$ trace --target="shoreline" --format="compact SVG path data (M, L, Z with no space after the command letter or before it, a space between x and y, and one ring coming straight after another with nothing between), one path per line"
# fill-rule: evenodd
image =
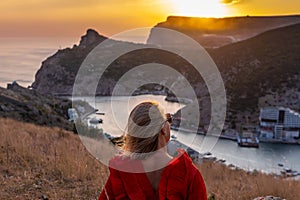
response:
M172 96L168 96L168 94L163 91L152 92L148 91L140 91L131 95L134 96L151 95L160 96L164 96L165 98L164 100L168 102L175 103L187 104L192 103L192 100L188 98L184 97L178 97L176 98ZM68 98L72 97L73 93L69 94L70 93L56 93L52 95L57 97L64 98ZM95 97L111 97L111 95L95 93ZM119 96L127 96L125 95L116 95ZM81 95L84 96L86 95Z
M300 145L300 141L293 141L295 142L290 141L272 140L268 140L259 138L259 143L264 143L281 144L298 145ZM208 136L217 137L221 139L235 141L237 142L237 138L236 136L232 136L221 134L219 136L217 135L210 135ZM189 133L194 132L189 129L184 128L180 128L172 126L171 125L171 130L185 132L185 133ZM196 134L200 135L207 136L204 132L197 132Z
M293 170L282 165L284 166L281 166L281 170L278 172L270 172L258 169L252 169L252 170L244 168L232 163L228 163L225 159L214 156L211 152L207 152L201 153L193 148L190 147L180 141L176 139L171 139L168 144L168 150L171 154L175 152L177 148L178 149L181 148L186 149L185 151L187 152L193 161L194 162L200 164L204 162L207 162L218 163L227 167L230 169L237 170L242 170L248 173L253 173L257 172L274 176L275 177L279 177L287 179L296 180L300 180L300 172L295 171L293 171L297 173L297 175L292 175L292 173L287 173L289 172L282 173L286 169L284 168L288 169Z
M162 92L156 92L152 93L148 91L141 91L137 94L132 95L135 96L151 95L160 96L164 96L165 98L164 100L168 102L175 103L179 103L186 104L191 101L190 99L186 98L180 98L176 99L179 101L175 101L173 97L169 96L168 96ZM271 139L272 140L267 139L259 138L259 143L264 143L281 144L300 145L300 139L297 141L287 141ZM209 135L212 136L217 137L221 139L234 141L238 141L236 136L225 135L221 133L218 137L218 135ZM189 129L185 128L180 128L180 130L179 131L178 127L171 126L171 130L184 132L189 133L194 132ZM72 99L72 94L71 96L66 94L56 94L55 97L70 99L70 96ZM97 94L96 93L95 98L100 97L112 97L109 95L105 95ZM199 131L196 134L207 136L205 135L207 134L203 131ZM88 117L90 115L95 113L96 112L92 112L85 115L84 118ZM124 95L117 95L121 97ZM96 108L93 109L97 110Z
M221 164L223 164L228 167L230 168L234 168L241 169L248 172L257 171L261 171L262 173L271 174L282 177L286 177L280 173L281 168L276 167L278 163L282 163L283 162L279 160L278 162L274 163L275 168L271 170L263 168L259 164L257 167L254 165L249 168L249 165L248 168L244 166L244 164L237 162L231 161L225 157L219 156L216 161L220 160L219 162L225 162ZM205 135L204 131L199 130L198 135L209 136L222 139L225 141L226 140L234 142L235 143L231 143L232 146L238 146L237 140L234 134L229 135L225 135L223 134L219 136L217 135ZM185 132L188 136L188 133L195 132L188 129L182 128L179 129L173 126L172 125L171 129L177 132L177 131L181 131L184 136ZM251 149L252 148L244 147L238 147L247 151L247 149ZM109 135L111 134L102 128L103 132L103 134L108 133ZM178 142L183 143L176 138L175 138ZM271 142L261 142L264 143L270 143L271 145ZM225 160L226 158L227 162L221 161L224 160ZM279 142L275 142L279 144L283 144ZM299 171L300 170L296 168L295 170ZM219 154L217 154L213 156L213 157L217 155ZM288 144L290 143L286 143L284 144ZM300 179L299 177L295 177ZM176 137L176 132L175 135ZM263 145L262 148L264 147Z

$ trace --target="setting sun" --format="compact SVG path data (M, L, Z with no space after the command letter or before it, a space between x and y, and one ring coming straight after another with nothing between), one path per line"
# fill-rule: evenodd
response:
M223 17L228 15L229 14L229 12L225 4L220 3L220 0L211 0L207 1L201 0L171 0L172 3L174 7L176 13L175 14L183 16L205 17Z

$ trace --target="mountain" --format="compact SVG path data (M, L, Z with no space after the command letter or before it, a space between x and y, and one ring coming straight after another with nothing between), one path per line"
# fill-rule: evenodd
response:
M279 106L288 107L300 112L300 34L300 24L289 26L268 31L248 40L229 45L210 51L212 57L221 71L225 84L229 101L229 110L233 113L238 112L243 113L241 117L245 118L241 121L249 120L255 123L258 119L259 108L267 106ZM244 119L248 116L248 119Z
M171 53L157 49L152 45L139 44L113 40L100 35L95 30L88 30L81 40L79 46L75 45L71 48L59 50L52 56L43 61L41 67L36 74L34 83L32 84L32 88L37 91L44 94L61 95L66 95L71 96L73 93L73 87L76 79L77 81L77 91L82 95L99 95L103 96L111 95L117 83L124 74L137 66L149 63L158 63L174 67L179 69L188 65L186 61L183 60ZM148 84L136 89L132 94L136 94L152 93L154 89L157 93L166 94L167 89L158 84ZM144 72L142 71L136 73L132 73L126 84L117 84L121 91L130 91L135 83L129 81L137 79L144 80L150 77L145 77ZM121 55L106 66L104 63L113 56L112 49L115 48L133 49ZM163 79L167 78L166 74L156 73ZM104 52L102 48L98 48L102 45L104 45ZM124 92L119 95L125 95L128 94ZM78 77L78 70L80 70L80 76ZM162 80L162 84L166 80ZM170 76L170 79L175 78ZM93 87L96 87L95 92ZM85 62L85 60L90 60ZM101 75L102 70L103 74Z
M237 17L215 18L182 17L178 16L169 16L165 22L158 23L155 27L162 28L167 28L175 30L183 33L193 38L203 46L206 48L215 48L247 39L266 31L273 29L298 23L300 23L300 15L296 15L292 16L253 16ZM157 28L152 30L147 43L162 42L164 37L160 33L159 34Z
M207 50L213 59L220 71L225 85L227 100L226 126L234 128L243 124L258 124L260 107L286 107L300 112L300 69L300 23L268 31L249 39L215 49ZM202 94L199 101L201 108L201 120L200 125L204 126L208 124L211 116L210 104L211 104L208 90L203 86L201 90L198 86L198 94ZM193 113L195 105L192 104L184 108L186 113ZM197 78L190 81L195 83ZM199 86L205 83L200 81Z
M79 46L75 45L71 48L67 48L62 50L58 50L55 54L49 57L43 62L41 68L37 72L35 76L35 80L32 85L32 88L42 93L55 95L64 94L68 95L72 94L72 89L75 77L80 66L83 61L91 50L101 42L108 38L100 35L95 31L91 29L88 29L86 35L82 36Z
M227 95L227 124L234 125L240 123L258 123L259 108L265 106L283 106L299 111L300 99L299 83L300 77L299 73L300 53L300 24L295 24L266 31L251 38L213 49L207 49L210 55L218 66L224 81ZM181 73L189 81L200 101L202 124L210 123L210 103L209 94L205 84L199 73L185 60L173 53L157 49L152 44L137 44L111 40L107 50L112 46L124 45L132 49L144 49L131 51L118 57L110 64L101 77L96 76L103 67L104 63L89 64L80 81L82 85L79 90L82 95L91 95L93 79L99 79L96 86L96 95L111 95L116 85L120 91L127 91L135 87L137 83L150 82L152 77L146 76L144 70L132 73L134 67L149 63L153 63L144 69L155 69L153 64L158 63L169 66ZM43 62L42 66L36 75L36 81L32 84L33 89L45 94L64 94L71 95L77 73L84 59L93 48L105 41L105 37L100 35L93 30L89 30L80 44L72 48L61 50ZM180 77L173 77L161 71L156 71L155 76L160 77L162 82L155 84L147 84L137 88L131 94L158 93L167 95L170 100L173 95L171 89L174 84L181 81ZM253 18L249 17L252 21L267 20L273 19L278 26L283 26L277 23L279 17ZM189 97L185 92L187 88L179 88L181 97ZM106 58L100 51L93 59ZM129 75L124 83L119 83L124 74ZM297 16L283 17L283 21L287 19L298 19L298 15ZM255 26L263 30L262 22ZM238 21L245 18L237 18ZM127 95L125 92L119 95ZM232 33L233 31L223 31ZM82 41L89 41L88 43Z

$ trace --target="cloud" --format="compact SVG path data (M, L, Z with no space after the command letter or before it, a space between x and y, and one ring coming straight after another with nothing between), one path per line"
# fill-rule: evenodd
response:
M240 0L219 0L222 2L220 3L227 4L234 4L239 3L242 1Z

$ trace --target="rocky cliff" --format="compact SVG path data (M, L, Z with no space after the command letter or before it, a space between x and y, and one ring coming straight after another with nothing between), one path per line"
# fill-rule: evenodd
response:
M296 24L267 31L249 39L238 42L214 49L208 49L209 53L217 65L225 82L228 104L227 123L232 125L243 122L257 123L259 111L259 108L263 106L283 106L299 111L300 99L299 86L300 74L299 75L300 51L300 24ZM134 44L128 43L129 46L145 46L150 48L131 52L121 56L114 61L105 72L99 82L96 93L98 95L110 95L118 80L127 72L137 66L147 63L158 63L170 66L185 76L185 77L191 84L197 95L202 102L200 104L204 105L201 112L204 124L209 123L209 107L210 101L208 91L201 77L188 62L178 56L166 51L151 49L149 45ZM74 81L77 71L85 56L98 44L106 38L99 35L94 31L90 30L83 36L79 46L75 46L71 49L59 50L56 54L44 61L42 66L36 75L36 79L32 87L39 92L51 94L66 94L71 95ZM154 84L149 84L137 89L135 94L150 93L154 93L167 94L170 98L172 94L167 88ZM133 74L132 78L143 80L148 78L142 72ZM177 81L165 75L161 83L162 85L171 82ZM91 72L96 73L98 69L92 66L86 76L86 81L89 82ZM283 19L293 19L298 20L299 16L291 16ZM83 95L88 91L82 88ZM262 27L263 22L258 25L258 27ZM120 87L127 87L126 83ZM262 20L269 20L267 17ZM181 97L185 97L184 92ZM241 34L245 31L242 29ZM259 20L260 18L252 20Z
M258 16L233 17L221 18L208 18L188 17L172 16L168 17L165 22L158 23L155 27L166 28L172 29L183 33L191 37L197 41L206 48L216 48L230 44L247 39L248 39L266 31L273 29L298 23L300 23L300 15L295 15L293 16L266 16L262 17ZM163 42L163 38L168 36L163 36L154 29L152 30L147 43Z
M211 55L221 71L226 87L229 103L228 110L230 111L228 116L230 120L256 123L258 119L259 108L267 106L281 106L290 108L300 112L300 54L297 52L300 52L300 24L293 25L268 31L248 40L225 46L221 48L211 51ZM238 115L235 113L241 113Z
M300 113L300 53L300 34L300 24L296 24L268 31L249 39L222 47L208 51L214 60L220 71L225 84L227 99L227 110L226 123L227 127L235 127L245 123L254 124L258 124L260 107L288 107ZM203 125L208 124L210 119L210 99L206 88L202 87L201 93L206 97L200 99L200 105L202 105L201 116ZM193 105L183 108L192 113Z
M73 124L68 119L68 109L72 107L72 103L70 100L62 98L58 98L50 95L42 94L34 90L33 90L19 86L16 82L8 85L8 89L0 87L0 117L7 118L11 118L20 121L33 123L39 125L43 125L51 127L59 127L63 129L68 130L75 131ZM90 112L94 109L86 103L82 103L82 105L85 109L85 112Z
M42 66L37 72L35 76L35 80L32 86L33 89L41 93L56 95L71 95L74 81L78 70L81 64L91 50L101 42L107 38L98 34L95 30L88 29L86 35L82 36L79 45L75 45L71 48L67 48L62 50L58 50L55 54L51 56L42 62Z

